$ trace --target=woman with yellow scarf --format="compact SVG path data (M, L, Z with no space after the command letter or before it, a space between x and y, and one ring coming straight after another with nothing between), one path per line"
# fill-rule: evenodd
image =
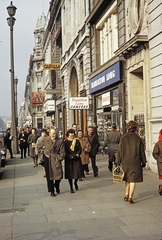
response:
M76 137L75 139L75 133L74 129L69 129L66 134L67 138L65 141L65 149L66 153L65 162L65 179L69 179L68 180L70 187L70 192L73 193L74 193L73 184L73 180L74 178L74 182L75 190L78 190L78 183L77 185L78 179L83 178L82 165L80 156L82 152L82 149L79 141Z

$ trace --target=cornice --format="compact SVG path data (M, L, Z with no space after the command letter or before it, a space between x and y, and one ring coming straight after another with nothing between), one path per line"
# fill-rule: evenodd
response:
M147 48L148 46L148 36L146 35L136 35L123 45L120 47L118 49L115 53L115 55L120 56L124 56L125 58L129 58L132 54L136 52L142 48Z

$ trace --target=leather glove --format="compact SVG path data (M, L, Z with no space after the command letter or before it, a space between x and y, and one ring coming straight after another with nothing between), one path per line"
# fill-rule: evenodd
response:
M143 169L146 165L146 164L142 162L141 165Z

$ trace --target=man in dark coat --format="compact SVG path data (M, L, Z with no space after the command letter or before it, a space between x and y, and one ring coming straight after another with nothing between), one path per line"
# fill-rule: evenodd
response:
M96 155L98 150L99 144L98 138L97 135L96 136L93 132L94 130L93 126L89 126L87 132L87 134L85 135L88 139L91 146L91 151L90 149L89 155L91 159L91 161L94 177L97 177L98 175L98 167L96 165Z
M8 128L6 132L5 141L5 145L9 151L10 155L10 158L15 158L13 156L11 144L12 144L13 137L11 136L10 131L12 129Z
M64 160L65 154L65 147L63 139L58 139L57 136L57 131L54 129L50 129L50 132L48 137L46 137L42 138L42 141L38 142L36 145L37 148L41 148L41 146L44 150L44 166L46 174L46 176L48 191L51 192L51 197L53 197L55 196L54 187L55 185L56 191L59 195L60 191L60 184L61 180L63 177L63 173L61 161ZM55 182L53 181L54 179L55 181Z
M127 124L127 129L128 133L123 136L119 144L115 162L119 165L122 164L122 168L125 174L123 179L125 182L125 195L124 199L125 201L129 201L131 204L134 203L132 198L135 190L136 184L138 182L143 182L143 173L142 168L145 167L147 161L146 160L144 145L141 138L136 134L137 128L137 123L134 121L129 121Z
M23 155L24 153L24 158L26 158L26 154L27 144L28 136L24 130L25 129L21 129L21 133L19 135L19 142L20 140L19 144L21 152L21 159L23 159Z

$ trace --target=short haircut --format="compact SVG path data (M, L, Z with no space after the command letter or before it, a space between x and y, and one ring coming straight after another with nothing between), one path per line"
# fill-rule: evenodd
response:
M73 129L69 129L66 134L67 138L68 137L70 133L74 133L75 135L75 130Z

